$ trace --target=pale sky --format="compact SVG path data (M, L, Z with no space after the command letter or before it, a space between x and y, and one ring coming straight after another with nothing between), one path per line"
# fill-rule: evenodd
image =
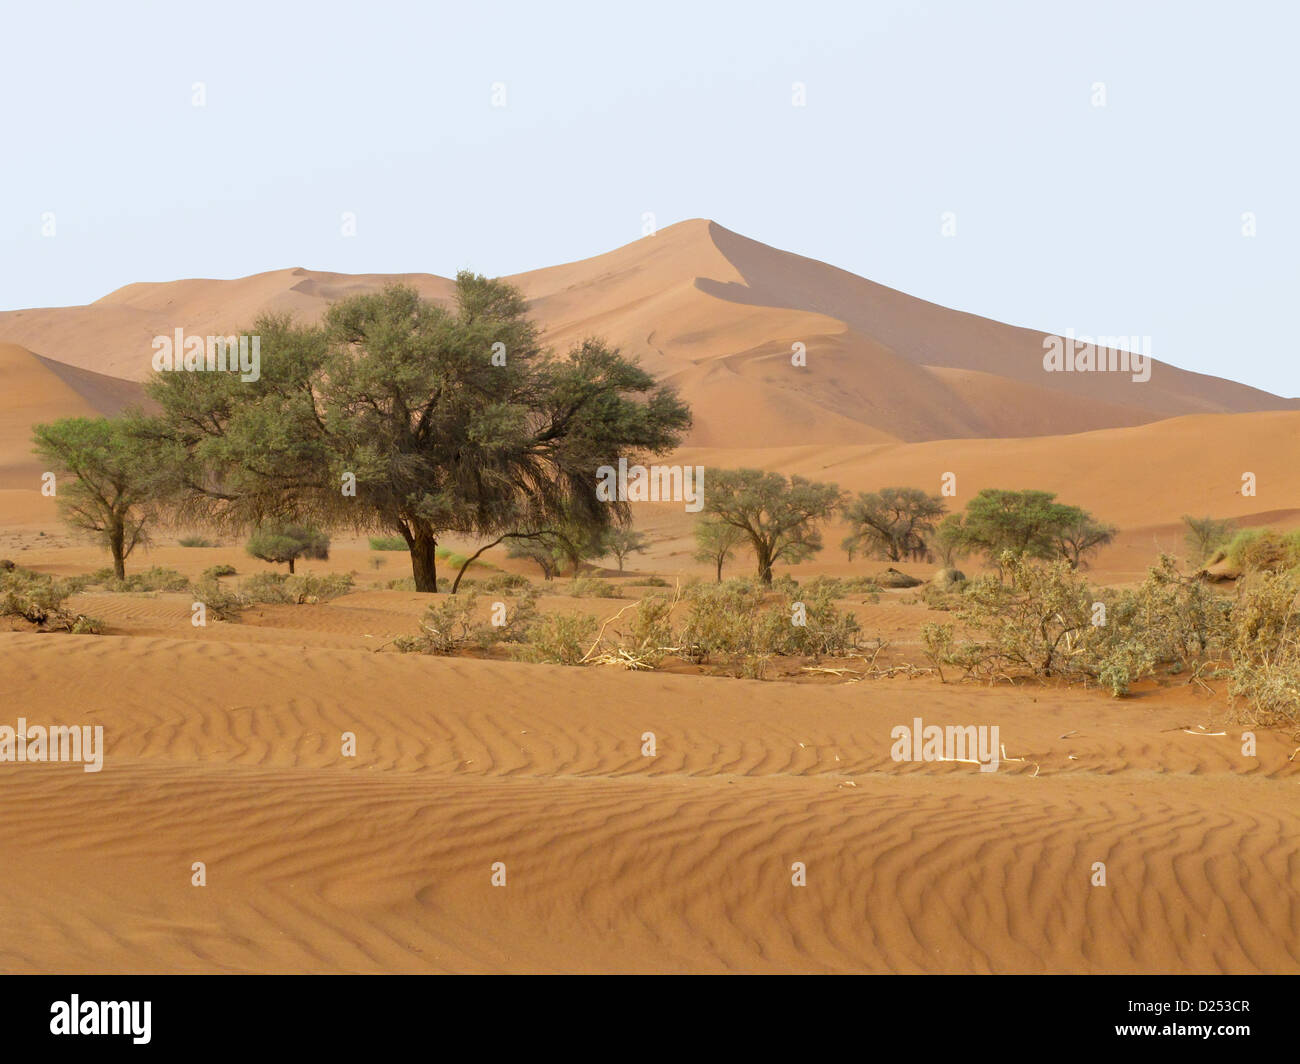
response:
M1300 211L1297 201L1300 4L1251 2L851 2L457 3L125 3L10 4L0 18L6 56L0 67L0 241L0 309L86 303L132 281L236 276L292 266L347 272L511 273L591 256L639 238L645 211L661 226L696 216L941 304L1043 331L1148 336L1156 359L1300 396L1300 363L1290 321L1300 283ZM356 214L356 236L341 235L343 212ZM944 212L955 213L956 236L941 236ZM1253 212L1256 236L1242 236L1244 213Z

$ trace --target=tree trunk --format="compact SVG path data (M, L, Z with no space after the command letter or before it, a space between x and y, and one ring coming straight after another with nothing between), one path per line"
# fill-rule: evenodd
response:
M773 583L772 566L772 561L770 551L765 547L758 551L758 565L760 578L764 584L769 586Z
M722 583L722 573L724 561L722 557L717 558L716 575L716 583Z
M109 531L110 549L112 554L115 576L117 580L125 580L125 528L119 523L112 526Z
M413 532L410 549L415 587L418 592L437 592L436 567L436 551L437 541L430 532L418 529Z
M293 575L295 571L295 559L291 557L288 560L288 570L290 575Z

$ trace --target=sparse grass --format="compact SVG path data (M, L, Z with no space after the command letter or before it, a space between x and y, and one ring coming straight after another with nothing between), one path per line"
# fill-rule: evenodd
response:
M94 571L87 579L89 584L102 586L106 590L112 592L168 592L183 591L190 587L190 580L175 569L152 567L146 570L127 574L124 580L117 580L112 569L104 568Z
M199 536L187 536L179 539L178 542L181 547L192 548L211 548L219 546L218 543Z

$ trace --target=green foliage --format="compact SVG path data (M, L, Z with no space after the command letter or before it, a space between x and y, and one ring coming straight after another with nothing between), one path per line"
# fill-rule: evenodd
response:
M202 602L209 617L225 621L237 621L242 610L249 602L246 598L234 590L223 585L214 577L205 574L193 587L195 601Z
M1242 572L1279 572L1297 569L1300 565L1300 530L1284 533L1269 529L1248 529L1237 532L1225 548L1228 560Z
M696 561L714 566L716 582L721 583L723 567L732 557L737 549L749 539L747 533L739 527L724 522L715 516L703 515L696 523L694 532L697 548L693 556Z
M168 592L183 591L190 587L189 579L176 570L157 566L132 574L124 579L117 579L112 569L104 568L93 572L87 579L88 584L102 585L105 590L112 592Z
M244 604L309 604L328 600L346 594L353 589L353 574L335 574L291 576L285 573L259 573L247 578L240 587L239 594Z
M622 598L621 593L616 586L598 577L589 575L580 575L573 578L567 588L567 592L571 597L580 598Z
M945 510L942 498L917 488L889 487L876 492L861 493L843 509L851 531L841 544L851 560L859 550L871 556L896 561L908 559L923 560L927 552L927 540L933 533Z
M842 495L836 485L813 482L795 474L788 480L778 473L753 469L713 470L706 484L704 510L712 519L737 529L747 537L756 557L759 579L770 585L773 579L772 566L781 560L791 565L806 560L823 548L818 524L831 518L841 505Z
M1265 725L1300 725L1300 580L1294 573L1262 572L1244 581L1232 614L1230 665L1230 694L1235 702L1245 702L1238 710L1239 719L1247 723Z
M286 316L263 316L250 330L261 337L261 377L248 383L231 374L158 374L148 390L163 412L150 426L160 444L159 461L184 491L185 510L246 528L264 516L400 533L409 544L417 589L436 590L436 545L444 533L480 539L549 526L562 516L592 530L629 518L627 503L600 501L594 491L600 466L672 449L690 424L689 410L666 385L598 340L589 338L558 357L542 347L522 294L508 284L461 271L450 308L423 298L412 288L398 285L344 299L330 307L319 325L295 324ZM347 473L355 477L355 495L340 491ZM504 365L491 356L496 344L505 346Z
M246 545L248 553L258 559L273 563L288 563L290 575L294 573L296 560L300 558L327 560L329 556L329 537L317 529L299 524L277 524L265 525L257 529Z
M1054 493L1034 490L1016 491L984 489L969 504L960 522L943 523L943 534L954 550L961 549L985 554L990 563L997 565L1007 551L1016 556L1045 560L1064 558L1074 568L1080 568L1086 555L1112 541L1117 531L1114 527L1099 522L1084 510L1056 502Z
M148 529L157 517L157 501L164 495L156 451L139 431L138 423L127 419L71 418L34 426L34 451L56 473L57 497L62 518L70 527L89 534L112 553L115 577L123 579L125 560L138 545L149 542Z
M0 616L19 617L48 631L67 631L77 634L99 634L103 627L101 622L65 609L65 601L80 588L76 581L61 579L15 566L7 569L0 569Z
M646 535L624 526L615 526L610 529L604 539L609 554L613 555L617 560L619 572L623 572L626 559L634 553L644 553L648 551L650 542Z
M370 551L406 551L408 547L404 539L399 536L373 536L368 539Z
M429 605L420 623L421 631L419 635L398 638L394 643L399 651L446 655L468 648L486 650L501 642L516 643L525 638L531 625L536 621L536 593L530 590L515 600L510 608L504 608L500 625L477 620L478 596L473 592L457 594Z
M181 547L192 548L211 548L219 546L217 542L198 536L187 536L179 539L178 542Z
M1183 515L1182 520L1187 527L1185 539L1190 560L1194 564L1201 564L1230 539L1235 528L1234 522L1228 519L1215 519L1209 516L1198 518L1188 515Z
M234 566L227 564L219 564L205 569L202 575L205 577L220 578L220 577L236 575L236 570Z
M598 626L598 620L591 614L556 614L542 614L529 629L526 642L515 654L522 660L572 666L581 664Z
M747 659L780 655L818 655L846 653L856 645L859 627L854 616L835 607L835 589L825 584L792 593L785 589L770 603L764 586L748 581L730 580L720 584L697 584L686 592L687 615L678 641L690 660L703 661L721 656Z

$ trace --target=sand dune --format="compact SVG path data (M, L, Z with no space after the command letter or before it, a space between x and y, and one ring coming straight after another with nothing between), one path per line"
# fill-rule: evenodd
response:
M1120 373L1046 373L1042 366L1044 334L941 308L827 265L754 242L707 220L688 220L601 256L514 276L551 344L561 349L589 335L603 335L678 387L697 413L692 443L704 446L844 444L1056 434L1135 425L1178 415L1300 409L1300 402L1157 362L1145 384ZM286 311L309 321L318 317L329 301L396 280L414 285L429 298L447 299L452 282L432 275L344 275L295 268L235 279L130 284L85 307L0 312L0 337L70 365L137 381L149 373L152 337L181 328L191 334L230 333L249 327L260 311ZM807 365L790 365L795 344L803 344ZM762 437L754 427L755 411L762 417Z
M1300 772L1280 738L1264 735L1257 759L1241 759L1235 740L1184 733L1207 714L1190 694L1156 694L1141 714L1090 693L1047 690L1009 706L1004 691L947 687L923 681L791 689L787 685L379 655L364 652L139 639L0 635L0 679L28 719L103 724L108 756L99 775L68 765L2 765L7 814L0 826L0 969L83 971L1300 971L1300 918L1293 901L1300 819L1292 794ZM889 759L889 729L919 713L936 722L996 721L1013 762L992 775L958 764L897 764ZM358 735L356 760L339 756L342 732ZM659 756L641 757L642 732L656 732ZM208 886L190 886L191 864L206 861ZM1108 886L1090 886L1092 862L1107 863ZM791 886L793 861L806 863L808 886ZM495 861L506 863L506 887L489 884Z

